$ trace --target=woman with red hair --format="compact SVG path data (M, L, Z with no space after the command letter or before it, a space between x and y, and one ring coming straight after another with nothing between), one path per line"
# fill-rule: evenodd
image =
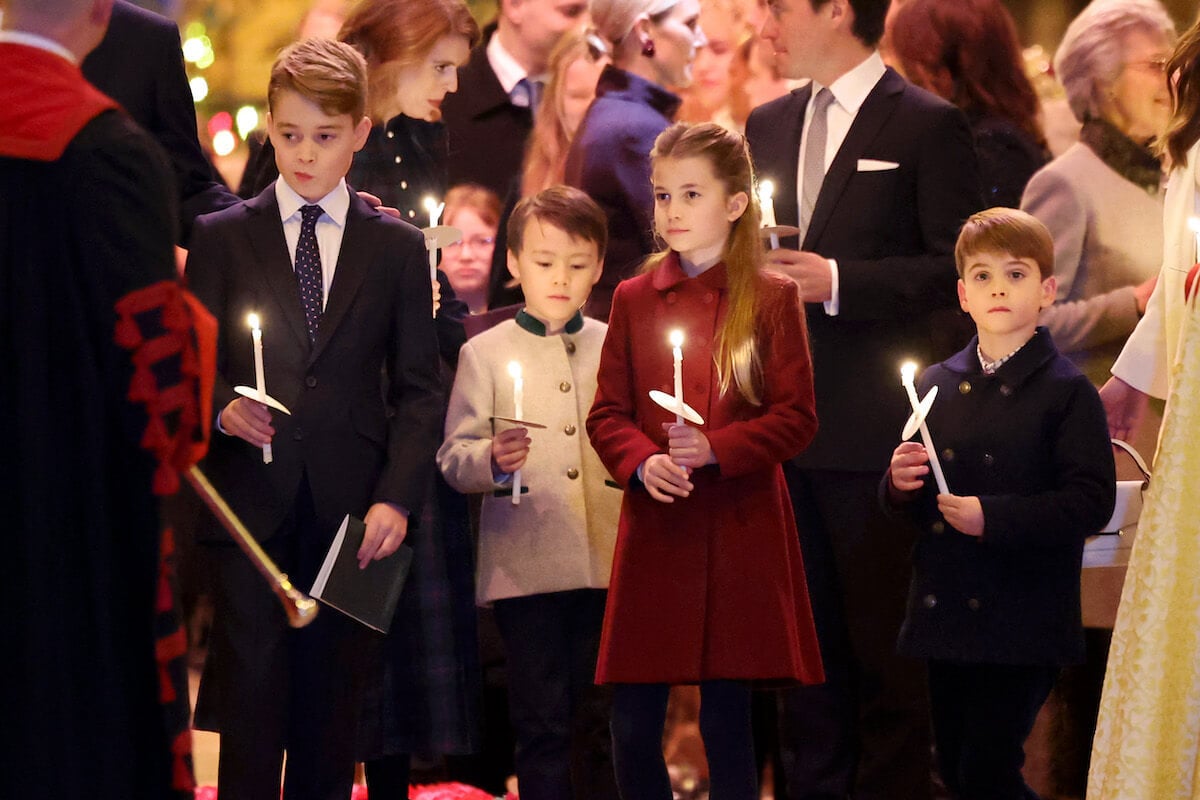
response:
M1026 182L1048 159L1045 137L1038 117L1039 103L1034 89L1024 71L1021 50L1014 21L1000 0L906 0L890 18L888 34L895 66L913 83L955 104L967 115L974 135L987 206L1018 207Z

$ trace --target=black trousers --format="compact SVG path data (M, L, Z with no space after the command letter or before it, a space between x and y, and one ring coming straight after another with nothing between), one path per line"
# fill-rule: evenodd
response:
M876 497L881 474L803 470L785 463L785 472L795 512L811 603L827 680L824 684L784 690L780 693L781 748L789 800L929 800L931 793L931 742L925 665L896 653L897 636L904 616L910 575L911 538L881 512Z
M205 682L197 710L198 719L210 703L219 717L220 747L218 778L222 800L279 800L283 755L287 751L284 800L348 800L355 771L355 741L366 658L375 641L366 627L323 605L314 621L302 629L291 629L277 598L241 551L231 546L217 546L213 555L217 572L214 625ZM317 522L307 481L303 483L295 508L275 535L263 547L299 588L310 586L334 531Z
M607 591L582 589L494 601L493 610L507 655L510 716L516 739L515 762L521 800L613 800L617 797L609 732L611 689L595 685L595 672Z
M1058 667L1040 666L954 663L934 660L929 663L929 682L939 773L955 800L1037 800L1038 796L1024 781L1021 771L1025 759L1024 746L1039 711L1052 689L1058 674Z
M663 753L662 738L670 686L666 684L615 684L614 689L612 733L614 746L614 759L621 800L670 800L672 792ZM748 684L734 681L709 681L700 683L700 729L709 766L711 800L758 800L757 769L754 751L751 718L751 690Z

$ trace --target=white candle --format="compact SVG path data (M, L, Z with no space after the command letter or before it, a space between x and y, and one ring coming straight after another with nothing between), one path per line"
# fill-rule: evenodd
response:
M429 214L429 227L433 228L437 226L445 207L445 202L439 203L432 197L426 196L423 202L425 208ZM429 245L429 260L431 287L437 282L438 248L434 245ZM436 309L433 314L436 318Z
M921 420L920 429L923 442L929 457L930 466L941 494L949 494L947 484L925 420ZM902 383L908 395L914 414L918 414L920 402L915 388L914 379L916 365L911 362L907 362L901 366Z
M673 349L674 390L675 400L679 409L683 409L682 354L683 332L677 329L670 332L669 339ZM684 419L681 413L676 413L676 425L684 425Z
M773 203L773 194L774 190L773 181L765 180L760 183L758 192L761 211L762 227L767 228L777 227L777 223ZM778 233L770 233L771 249L778 249L779 245Z
M263 357L262 336L259 316L255 313L250 313L246 319L252 330L253 351L256 383L256 391L261 402L266 397L265 374ZM263 463L267 464L272 463L273 458L271 444L267 443L262 448Z
M1188 228L1194 233L1196 242L1196 249L1195 260L1200 262L1200 217L1192 216L1188 220Z
M514 361L508 364L508 371L513 380L513 418L519 420L523 419L523 380L521 367L518 362ZM519 505L522 480L520 468L512 474L512 505Z

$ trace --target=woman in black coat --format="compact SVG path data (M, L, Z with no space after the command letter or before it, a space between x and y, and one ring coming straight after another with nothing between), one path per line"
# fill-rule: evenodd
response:
M699 26L699 0L594 0L591 6L594 33L609 46L613 62L601 72L594 100L579 128L567 158L565 182L586 192L605 210L609 225L609 239L603 273L583 310L590 316L607 321L613 291L617 283L633 274L646 256L655 251L653 228L653 204L649 157L655 138L670 125L681 100L666 87L684 88L691 83L691 69L697 50L707 42Z

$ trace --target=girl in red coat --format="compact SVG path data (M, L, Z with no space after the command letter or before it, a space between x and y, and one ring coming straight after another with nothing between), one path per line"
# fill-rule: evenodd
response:
M593 444L608 470L625 489L596 681L614 684L613 732L615 768L623 800L667 800L672 797L660 742L670 684L701 685L700 725L709 761L713 800L751 800L758 796L750 723L750 691L753 683L817 683L823 678L794 521L780 463L804 450L816 431L811 366L801 306L793 283L761 273L760 211L754 198L752 166L744 138L714 124L678 124L659 135L651 155L656 233L670 248L649 258L641 274L617 286L598 376L598 392L586 425ZM672 348L667 338L674 329L683 332L682 386L685 401L704 418L704 425L680 424L647 396L652 388L674 395Z

